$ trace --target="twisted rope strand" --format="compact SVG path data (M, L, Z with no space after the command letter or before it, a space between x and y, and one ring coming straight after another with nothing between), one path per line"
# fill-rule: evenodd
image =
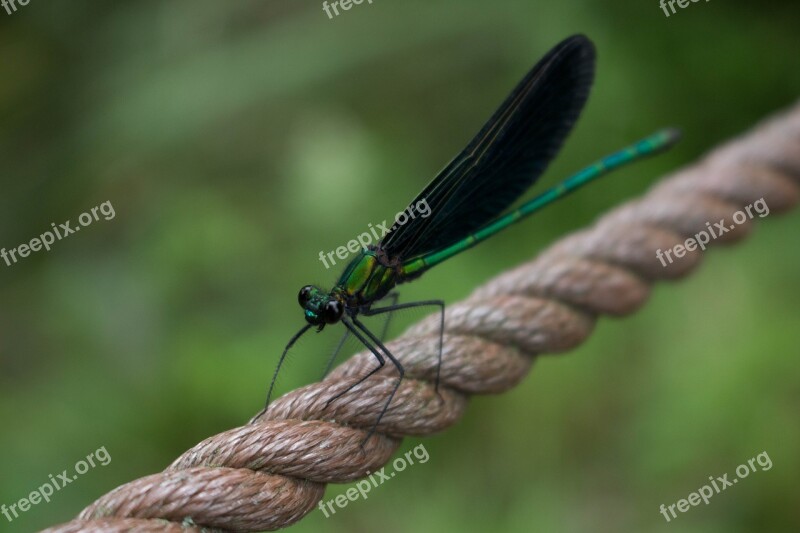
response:
M375 433L362 449L360 445L397 377L389 365L328 407L325 401L354 381L372 362L369 352L358 353L336 369L324 380L292 391L273 402L266 413L249 424L210 437L182 455L166 471L130 482L101 497L71 522L45 531L52 533L99 531L255 531L285 528L310 512L322 497L326 483L352 482L385 465L406 435L426 435L443 430L461 418L470 395L500 393L516 385L526 375L536 355L567 351L579 345L590 335L598 315L624 316L634 312L646 302L653 282L687 276L702 261L702 251L688 252L665 269L656 258L656 249L667 250L706 229L706 223L730 219L735 212L763 197L773 214L789 210L800 200L800 103L747 134L720 147L695 164L660 182L641 198L622 204L586 229L563 238L533 260L503 274L474 291L467 299L448 307L439 399L434 390L438 342L438 317L430 316L387 345L407 369L406 378ZM751 232L752 220L748 220L711 242L709 246L740 241Z

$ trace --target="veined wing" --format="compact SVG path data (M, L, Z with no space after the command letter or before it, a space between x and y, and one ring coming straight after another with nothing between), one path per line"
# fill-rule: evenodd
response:
M478 229L502 213L540 177L567 137L585 104L594 78L595 49L590 40L581 34L565 39L547 53L520 82L465 149L440 172L410 204L413 205L425 199L432 212L426 219L418 216L391 230L379 244L388 257L404 261L446 247Z

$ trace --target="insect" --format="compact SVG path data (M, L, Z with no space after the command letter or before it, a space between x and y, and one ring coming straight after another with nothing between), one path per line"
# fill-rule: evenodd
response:
M404 376L404 367L383 343L383 335L378 336L364 325L359 316L376 316L403 309L428 306L439 308L440 320L436 390L438 394L444 326L445 304L441 299L398 304L394 288L399 284L416 279L432 267L474 246L615 168L671 146L679 137L677 130L663 130L600 160L510 212L502 213L538 179L560 148L584 108L594 77L595 47L586 36L576 35L564 40L547 53L526 75L472 140L424 189L410 205L428 202L431 216L414 218L401 225L396 224L379 242L364 249L350 262L330 292L313 285L304 286L297 296L307 324L291 338L280 357L267 396L266 411L278 373L288 352L300 337L315 326L319 332L327 326L341 322L347 330L327 364L326 374L348 335L354 335L374 356L377 364L354 383L328 400L326 407L380 370L388 359L397 370L397 380L364 442L372 435L386 412Z

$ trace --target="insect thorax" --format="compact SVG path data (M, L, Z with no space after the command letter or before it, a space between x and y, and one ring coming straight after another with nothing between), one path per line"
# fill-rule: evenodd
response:
M375 250L364 250L348 264L338 281L336 287L345 297L349 305L355 305L360 306L367 305L382 298L396 286L396 273L394 268L383 265L378 259Z

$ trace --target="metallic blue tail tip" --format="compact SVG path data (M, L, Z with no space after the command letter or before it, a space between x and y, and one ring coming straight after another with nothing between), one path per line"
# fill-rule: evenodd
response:
M665 147L669 147L677 143L682 137L682 132L679 128L671 127L667 128L658 133L662 138Z
M677 143L683 135L678 128L665 128L640 141L635 145L638 152L642 154L654 154L669 149Z

